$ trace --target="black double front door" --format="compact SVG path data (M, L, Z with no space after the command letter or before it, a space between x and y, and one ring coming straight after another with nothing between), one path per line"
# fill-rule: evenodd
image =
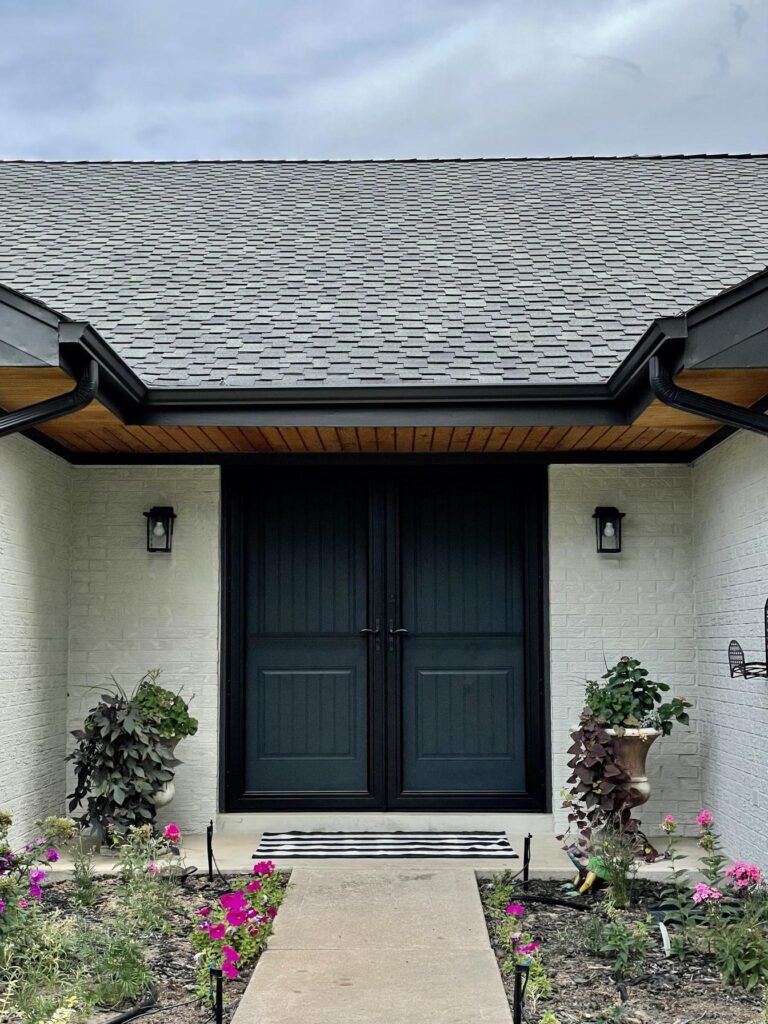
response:
M539 808L543 806L544 733L540 667L540 474L504 468L416 467L405 469L298 467L233 471L226 478L229 646L227 677L226 805L230 809L300 808L403 809Z

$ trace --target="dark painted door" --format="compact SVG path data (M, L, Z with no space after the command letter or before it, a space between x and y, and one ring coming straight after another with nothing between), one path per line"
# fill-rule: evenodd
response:
M343 469L297 467L266 472L237 472L227 476L230 639L226 799L228 808L530 808L544 806L543 702L539 671L539 474L495 468Z
M503 473L442 471L429 474L404 474L396 481L393 498L396 524L391 544L390 595L393 619L401 631L394 634L392 669L397 717L401 727L391 756L399 762L390 776L390 802L396 806L495 806L526 790L526 692L524 514L524 492L511 486Z

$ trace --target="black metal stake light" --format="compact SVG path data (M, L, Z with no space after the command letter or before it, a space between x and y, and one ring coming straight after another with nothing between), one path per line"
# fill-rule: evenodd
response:
M515 967L513 1001L513 1018L514 1024L522 1024L523 1020L523 1006L525 993L528 982L530 966L530 961L526 961L522 963L516 963Z
M616 507L598 506L592 517L595 521L596 533L596 546L597 552L602 554L611 553L621 552L622 542L621 538L622 530L621 520L625 517L625 513L620 512Z
M524 891L528 891L529 887L529 874L531 855L531 846L532 834L528 833L524 840L523 867L523 887Z
M221 968L216 968L211 965L209 969L210 973L210 979L213 1001L214 1019L216 1024L223 1024L223 974Z
M213 820L211 819L206 831L208 874L208 881L213 883L213 847L212 843L213 837Z
M173 508L169 506L156 506L143 513L147 520L147 551L154 553L170 553L172 549L172 539L175 519L177 518Z

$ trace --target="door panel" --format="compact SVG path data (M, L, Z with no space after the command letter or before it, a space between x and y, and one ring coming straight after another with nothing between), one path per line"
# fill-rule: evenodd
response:
M524 571L522 552L521 503L496 474L467 474L459 479L451 472L437 476L404 477L398 486L399 582L400 625L408 631L397 638L396 662L400 670L401 757L400 792L393 796L432 799L437 794L481 795L523 793L526 785L525 732Z
M368 642L360 630L367 625L369 594L369 550L368 493L364 482L306 473L273 475L251 494L245 506L245 716L247 743L244 766L245 790L256 793L279 793L296 795L344 793L370 797L368 728L369 686Z

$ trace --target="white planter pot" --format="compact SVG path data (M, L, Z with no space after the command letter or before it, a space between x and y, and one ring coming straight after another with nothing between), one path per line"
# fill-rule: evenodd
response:
M651 791L646 772L646 759L649 748L661 734L659 730L651 728L626 728L620 736L612 727L605 730L614 740L614 747L617 759L630 778L630 806L634 807L644 804L649 798Z

